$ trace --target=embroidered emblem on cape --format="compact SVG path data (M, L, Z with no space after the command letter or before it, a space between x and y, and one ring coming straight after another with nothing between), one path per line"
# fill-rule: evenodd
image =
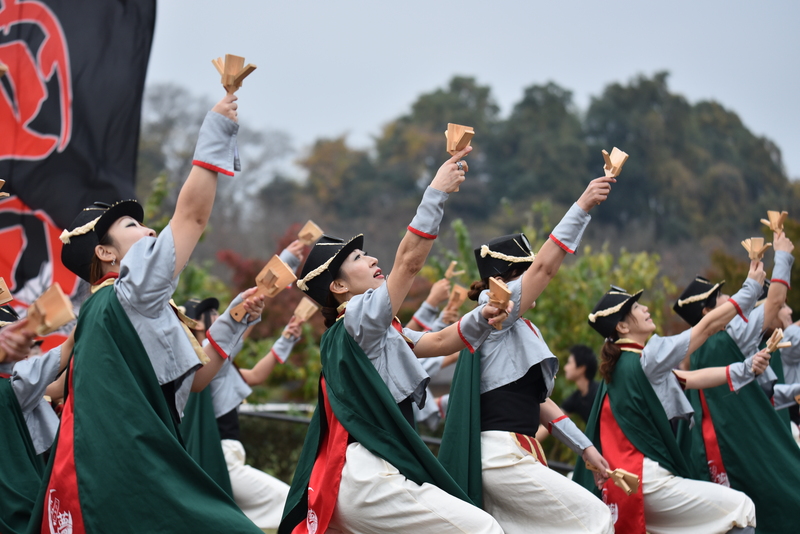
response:
M731 487L726 471L718 469L718 467L715 462L711 461L707 461L708 465L710 477L713 482L721 485L727 487Z
M73 522L71 513L68 511L60 512L60 500L54 496L56 489L51 489L48 495L48 516L49 520L50 534L72 534L73 530Z
M307 518L307 526L309 534L316 534L318 527L318 519L316 513L309 507Z

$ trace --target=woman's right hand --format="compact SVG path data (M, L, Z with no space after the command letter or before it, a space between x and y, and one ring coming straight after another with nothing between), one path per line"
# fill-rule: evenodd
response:
M290 321L284 329L284 332L290 334L292 337L297 338L301 337L302 333L302 321L293 315L290 320Z
M239 98L234 94L226 94L212 109L212 111L224 116L235 122L238 122L238 112L237 114L238 105L236 102Z
M436 307L449 297L450 287L450 281L445 278L443 278L432 284L432 286L426 301L430 306Z
M790 253L794 250L794 246L790 239L787 238L785 232L773 233L773 247L775 251L784 251Z
M611 190L611 184L616 182L616 178L603 176L595 179L590 182L586 189L577 202L578 206L587 213L595 206L606 200Z
M471 145L458 152L444 163L439 169L430 185L433 188L447 193L451 193L457 191L460 185L465 179L465 171L458 168L458 161L465 157L472 149Z
M766 276L764 268L763 262L759 260L751 260L750 266L748 274L748 278L755 280L762 287Z
M30 354L31 344L36 336L35 332L31 332L26 329L28 322L28 318L24 318L5 327L0 330L0 347L5 353L4 361L16 362L27 358Z
M753 358L751 370L753 374L757 376L763 373L769 365L770 360L771 356L765 348L756 353Z

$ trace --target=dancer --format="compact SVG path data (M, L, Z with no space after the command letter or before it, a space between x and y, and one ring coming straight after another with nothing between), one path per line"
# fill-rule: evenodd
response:
M487 336L495 319L506 315L491 306L478 308L442 332L422 334L403 328L394 317L422 266L438 233L445 201L465 178L460 159L472 149L468 146L443 164L426 190L417 212L399 246L391 275L385 277L376 259L363 252L364 237L360 234L347 242L325 235L314 245L303 268L297 286L321 305L327 328L320 345L322 365L318 408L314 415L292 485L279 532L416 532L502 533L493 518L470 503L466 495L447 474L413 429L412 402L424 407L428 378L416 358L450 354Z
M628 495L609 481L603 487L603 499L614 512L616 531L635 534L686 533L725 533L737 529L752 532L755 525L755 508L750 498L743 493L719 485L689 479L695 475L677 442L671 425L677 420L690 420L693 412L681 388L710 387L727 383L731 391L739 390L754 379L754 374L767 366L765 352L759 352L736 364L690 372L673 370L741 310L745 314L751 311L760 293L764 277L763 265L752 261L747 279L738 293L703 317L697 325L676 336L663 337L653 334L656 328L645 306L638 304L642 291L632 295L615 286L604 295L589 316L589 324L606 339L601 354L600 372L603 379L587 428L587 434L603 453L613 468L620 468L635 474L642 481L638 492ZM588 488L592 483L582 465L577 465L574 478Z
M537 327L522 316L534 303L557 272L567 253L574 253L590 220L589 211L608 197L614 178L602 177L592 181L575 204L571 207L534 258L529 242L523 234L515 234L494 239L474 250L481 280L472 284L469 296L481 304L489 302L489 278L495 276L507 283L511 300L519 303L501 329L491 333L472 355L462 351L451 390L450 407L439 458L453 476L469 487L471 498L483 501L483 506L500 524L506 533L529 532L534 524L537 532L579 532L608 533L614 531L608 507L588 491L547 467L541 447L535 437L540 422L548 425L552 433L580 457L603 471L608 465L592 444L550 398L559 361L550 351ZM605 475L598 475L598 484L605 480Z

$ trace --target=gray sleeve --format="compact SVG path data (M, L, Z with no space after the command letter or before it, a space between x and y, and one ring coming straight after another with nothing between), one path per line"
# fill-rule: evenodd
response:
M300 265L300 259L292 253L287 249L285 249L280 253L279 257L288 267L295 273Z
M483 306L478 307L467 313L456 323L459 335L468 350L473 353L477 348L481 346L491 333L496 330L488 322L481 313Z
M784 251L775 251L774 264L771 281L778 283L783 283L790 288L791 278L791 271L794 259L793 255L791 253Z
M592 217L575 202L550 234L550 239L554 241L557 245L570 254L574 254L580 243L583 234Z
M37 406L42 398L48 385L57 378L61 355L60 345L41 356L32 357L18 362L14 366L10 380L12 387L23 413L27 414Z
M228 307L211 326L207 332L207 338L211 343L215 350L224 358L234 358L243 345L243 336L249 326L261 321L260 316L253 320L249 320L249 315L245 314L241 322L235 320L231 314L231 310L244 301L241 294L235 297Z
M744 361L731 364L726 368L729 386L730 390L737 392L756 378L752 370L754 356L750 356Z
M206 115L200 129L192 164L233 177L234 171L241 171L238 155L237 138L239 124L226 117L213 111L209 111Z
M444 212L444 205L449 196L447 193L441 191L428 186L424 193L415 215L408 227L408 230L415 234L428 239L434 239L438 236L440 223Z
M742 354L753 354L757 351L763 328L764 318L764 306L762 305L751 311L746 321L739 315L735 317L726 325L725 330L738 346Z
M646 376L651 383L659 383L671 375L671 370L677 368L688 352L691 335L691 328L675 336L662 337L654 334L646 345L641 355L641 364Z
M370 358L377 356L380 349L384 345L387 331L391 326L393 318L391 301L389 296L387 284L385 283L378 288L353 297L348 303L344 317L345 327L348 332Z
M800 383L795 384L776 384L774 387L774 392L773 401L775 410L785 409L798 404L796 398L800 393Z
M781 349L781 356L784 366L789 365L797 365L800 361L800 326L793 324L784 330L784 336L783 341L787 341L792 343L792 346Z
M774 394L774 388L778 381L778 377L770 365L764 372L756 377L756 381L764 392L768 398L772 399Z
M176 289L180 277L173 277L176 261L175 244L169 223L157 238L143 237L130 248L121 262L119 278L115 284L115 288L118 298L125 300L132 308L145 317L152 318L158 317Z
M569 417L564 416L548 424L548 429L553 436L566 445L577 455L581 456L586 448L593 446L592 442L586 437Z
M291 354L294 346L300 338L292 336L288 339L282 335L280 335L273 345L271 351L280 363L285 363Z
M424 300L419 309L413 315L412 319L422 327L427 330L432 330L434 322L436 321L439 313L439 310L425 301Z

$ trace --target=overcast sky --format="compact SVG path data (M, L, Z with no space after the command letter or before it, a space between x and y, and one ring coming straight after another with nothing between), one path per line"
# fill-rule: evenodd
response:
M712 98L735 112L754 133L772 138L782 150L789 177L800 179L800 1L689 1L653 2L610 0L603 2L576 1L464 0L457 2L407 0L400 2L339 0L326 2L254 0L160 0L147 83L176 82L215 99L223 94L218 75L209 61L228 52L240 55L259 66L239 90L241 119L252 125L287 131L298 150L318 139L347 133L352 146L367 147L382 125L404 113L420 94L441 87L455 74L473 76L483 85L489 85L505 117L527 86L553 81L574 92L576 102L581 109L610 82L627 81L638 74L669 70L671 89L694 101Z

